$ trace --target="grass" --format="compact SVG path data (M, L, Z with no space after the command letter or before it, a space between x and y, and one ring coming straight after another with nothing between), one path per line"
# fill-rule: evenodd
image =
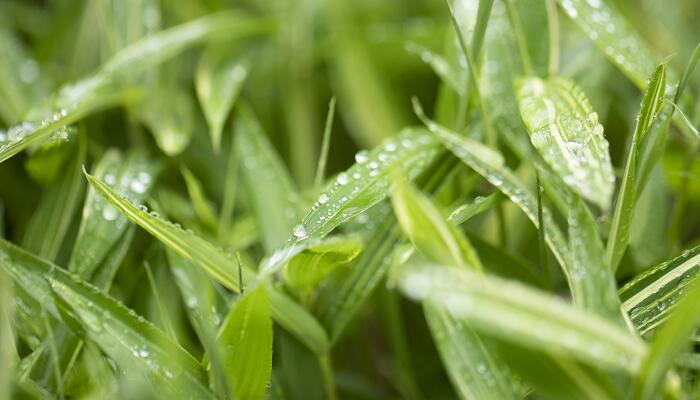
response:
M234 399L688 399L700 396L698 339L700 248L699 80L695 67L700 56L693 1L605 0L237 1L217 0L55 1L0 1L0 388L0 399L173 398Z

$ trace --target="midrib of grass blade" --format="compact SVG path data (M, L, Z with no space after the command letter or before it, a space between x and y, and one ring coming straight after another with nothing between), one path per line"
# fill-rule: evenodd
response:
M60 249L76 210L79 205L79 200L84 190L84 181L81 175L81 168L86 156L86 140L83 135L79 134L76 139L78 143L68 144L70 155L64 166L66 173L61 175L60 179L47 189L35 211L25 233L23 247L29 251L49 260L55 260Z
M428 264L421 266L407 266L399 272L398 283L403 292L412 299L428 301L446 311L455 318L469 323L472 328L479 332L538 351L544 352L570 359L574 359L603 370L623 372L632 375L637 372L642 358L647 354L647 348L641 340L623 330L620 326L590 312L574 307L553 296L512 281L489 276L482 276L468 270Z
M145 211L119 195L102 181L86 173L88 180L95 190L130 219L148 232L165 245L206 272L217 281L226 287L236 292L240 292L238 276L238 269L233 259L227 256L219 249L210 243L196 235ZM275 289L269 292L272 315L276 322L293 334L313 351L317 353L324 353L329 346L325 332L315 319L302 307L295 303L291 298ZM251 282L256 273L247 268L242 268L244 282Z
M444 144L451 151L459 158L507 196L522 210L535 226L539 228L536 197L502 164L502 157L496 151L486 147L482 144L460 136L426 119L428 127ZM548 209L543 207L543 216L546 241L565 273L571 290L574 302L583 308L594 307L590 310L603 315L614 315L619 308L617 304L607 300L616 298L615 294L608 293L601 297L607 301L603 303L597 300L601 298L600 290L609 291L615 288L609 283L614 281L612 274L601 270L602 266L597 266L595 270L589 270L579 265L572 260L569 247L563 235L554 221ZM420 109L416 111L425 118Z
M227 11L207 16L163 31L142 39L128 46L117 53L94 74L76 83L65 86L55 93L47 107L42 107L29 112L27 121L14 127L22 138L0 144L0 163L13 156L32 144L41 142L50 136L55 130L74 122L91 113L119 101L124 101L124 93L115 95L111 90L103 90L113 85L118 77L124 74L137 72L161 63L183 51L207 39L223 40L257 33L267 29L265 23L234 11Z
M6 241L0 241L0 256L3 260L2 266L13 278L16 284L28 291L34 299L41 301L48 313L65 323L74 333L87 336L91 339L122 368L129 370L136 368L144 372L148 371L153 383L165 390L175 392L175 386L186 394L206 398L213 398L202 382L205 375L204 371L197 361L188 353L170 340L165 333L115 300L75 276L56 266L34 256Z
M597 0L593 1L581 0L558 0L565 13L573 20L606 56L611 62L617 66L639 87L643 89L647 86L647 78L655 68L656 63L653 54L642 38L618 10L607 0Z
M649 131L660 109L666 86L666 68L664 64L660 64L654 73L642 102L642 107L639 114L627 160L621 185L618 194L612 219L606 250L606 257L608 265L614 270L616 270L629 242L630 229L638 190L642 184L638 179L645 154L641 154L642 159L638 159L640 151L640 146L644 141L646 136L650 135Z
M662 323L676 306L678 301L696 277L697 273L700 268L700 245L683 252L679 255L647 270L620 289L619 294L622 301L622 309L627 313L634 328L641 334L646 334Z
M548 164L570 189L596 204L604 210L609 208L614 185L614 177L608 149L609 145L603 134L603 128L584 93L574 82L565 78L556 76L543 79L532 77L519 80L517 94L521 116L527 127L533 145Z

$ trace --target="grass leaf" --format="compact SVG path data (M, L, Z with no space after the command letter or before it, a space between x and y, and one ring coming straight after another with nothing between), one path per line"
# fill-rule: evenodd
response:
M259 286L235 302L221 328L217 340L223 351L224 362L227 373L226 377L231 379L234 397L242 399L263 399L270 379L272 366L272 325L270 317L270 309L265 286Z
M603 134L603 128L584 93L573 81L560 77L551 77L543 79L533 77L519 80L517 93L521 115L530 135L531 142L550 167L554 170L571 189L605 210L609 208L614 186L614 177L608 149L609 145Z
M643 183L637 180L640 172L640 166L644 159L639 159L640 147L648 133L661 107L666 85L666 68L664 64L660 64L654 73L644 97L633 136L632 141L616 203L607 244L606 253L607 261L611 268L616 269L628 245L635 203ZM642 153L641 158L646 154Z

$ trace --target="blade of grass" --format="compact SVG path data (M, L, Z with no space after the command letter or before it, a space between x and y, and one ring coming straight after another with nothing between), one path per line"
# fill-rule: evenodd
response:
M612 269L616 270L628 245L630 230L637 194L643 184L637 180L642 160L638 159L638 155L644 156L640 148L652 125L660 109L666 86L666 69L665 64L660 64L653 75L643 100L633 137L614 211L606 249L606 261Z
M642 335L647 333L654 329L666 319L671 311L675 308L678 301L694 279L700 267L700 245L683 252L679 255L646 270L620 289L619 294L622 301L622 308L627 313L634 328Z
M239 61L239 57L228 54L228 47L221 48L217 47L209 47L205 51L198 64L195 79L195 86L199 102L204 112L208 124L213 150L218 153L221 145L221 136L226 119L241 90L248 73L247 63Z
M321 188L325 174L329 150L331 135L335 112L336 98L333 96L329 102L328 111L324 128L323 136L319 159L316 171L316 174L314 184L315 191L318 192Z

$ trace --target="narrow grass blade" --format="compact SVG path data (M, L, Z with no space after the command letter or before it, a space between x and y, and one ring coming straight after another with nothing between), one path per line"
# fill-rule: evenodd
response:
M422 61L430 66L433 71L445 85L449 86L452 90L459 94L463 93L465 87L464 78L466 78L460 70L456 69L454 65L449 62L441 55L432 51L426 47L416 43L408 42L405 46L406 50L419 56Z
M71 155L64 166L66 173L61 176L60 180L50 187L42 198L42 201L36 209L27 229L23 242L23 247L29 251L49 260L55 260L64 240L80 202L84 188L84 181L81 175L81 169L86 157L86 140L83 135L78 135L77 141L67 148Z
M118 194L102 181L86 173L88 180L96 191L131 220L147 231L169 248L206 272L219 283L236 292L240 291L237 266L233 259L224 254L221 250L193 233L189 232L146 211ZM324 351L328 346L328 340L323 329L309 313L284 294L273 292L269 293L273 318L282 326L298 337L314 351ZM255 274L247 268L243 268L243 280L248 283Z
M213 398L202 382L205 375L203 369L195 359L167 337L167 335L147 321L97 289L63 270L16 247L8 242L0 241L0 253L4 261L2 265L18 286L22 287L36 300L42 302L50 314L66 323L77 334L84 335L92 340L122 368L132 371L141 371L149 376L153 383L162 389L174 393L180 390L187 395L205 398Z
M481 338L467 325L461 324L443 310L428 302L424 302L424 312L430 329L448 373L455 387L463 399L478 398L517 398L510 384L511 378L506 367L493 357L483 343ZM410 186L401 178L394 180L394 191L392 195L392 203L399 222L404 232L411 240L419 251L431 260L479 271L483 268L469 241L448 221L441 214L433 203Z
M616 292L616 283L615 278L605 260L605 250L598 231L596 221L583 201L575 195L571 195L569 199L568 229L570 257L577 271L585 271L597 277L581 282L585 285L597 285L586 288L585 292L592 293L596 291L600 293L598 297L590 296L586 298L587 303L583 306L587 309L606 311L606 316L613 320L622 321L620 310L620 302Z
M184 178L188 193L194 210L202 224L213 231L216 231L217 219L213 207L207 198L202 184L192 172L187 167L181 167L181 172Z
M224 362L227 373L226 378L231 381L234 398L247 399L263 399L271 376L273 335L269 303L265 286L259 286L253 290L237 300L225 320L219 332L217 341L223 352Z
M489 210L500 201L500 197L498 193L494 193L485 197L480 196L476 197L472 203L463 204L455 209L450 213L449 220L453 222L455 225L459 225L463 223L477 215L481 214Z
M335 238L330 238L316 245L308 247L300 253L293 257L284 267L284 278L286 283L293 287L310 290L317 286L322 280L336 268L342 265L350 262L357 257L362 249L362 243L359 239L351 237L337 237Z
M606 254L607 262L614 271L617 267L628 245L630 232L636 199L643 183L638 179L645 154L640 148L644 141L661 107L666 85L666 68L664 64L660 64L654 73L642 102L642 107L639 114L626 164L622 182L618 194L607 243Z
M651 268L636 277L621 289L619 294L622 301L622 309L627 313L634 328L641 334L646 334L662 323L676 306L679 300L686 291L700 269L700 245L685 251L676 257Z
M267 28L263 22L236 11L227 11L203 17L144 38L128 46L116 54L94 74L76 83L64 86L53 97L48 107L44 106L31 111L28 116L29 120L14 127L16 133L14 140L0 144L0 163L21 151L31 144L40 143L50 136L54 131L80 119L84 116L118 100L123 101L124 93L117 97L102 90L110 86L121 76L138 72L159 64L187 49L207 39L225 40L257 33Z
M504 166L500 154L482 144L460 136L438 125L431 121L427 121L429 127L444 144L453 153L507 196L519 207L538 229L538 210L536 197L514 175L511 171ZM603 307L590 310L603 315L610 315L611 310L617 309L617 302L602 304L596 299L615 299L615 294L607 293L601 296L600 289L614 292L614 288L610 283L613 279L611 273L604 273L598 268L594 271L588 270L574 262L569 253L569 247L547 208L544 208L542 217L544 222L545 238L552 252L559 262L566 275L572 294L575 303L583 308L593 305L599 305Z
M0 52L3 56L3 61L0 67L0 117L7 125L17 123L25 112L35 103L41 100L48 92L48 83L37 61L30 56L17 37L10 31L4 28L0 32Z
M355 155L356 162L352 167L338 175L335 180L320 195L300 224L293 229L295 242L325 236L339 225L363 212L387 197L390 184L390 171L397 165L406 166L405 174L412 180L425 170L438 153L438 143L425 129L415 128L407 128L398 135L389 139L369 152L361 151Z
M482 276L464 269L451 268L434 265L407 266L399 271L398 283L402 291L415 300L427 301L449 313L456 318L469 323L476 331L535 350L583 362L600 369L635 374L642 358L646 355L647 349L643 342L620 327L599 316L571 306L560 299L518 283L494 277Z
M285 244L297 220L299 211L299 199L298 190L283 162L268 139L262 127L250 109L242 106L235 124L236 134L236 144L242 165L241 174L255 214L262 233L262 237L265 250L269 253Z
M428 199L407 183L404 178L398 177L394 182L394 188L391 199L395 215L404 232L418 250L431 260L435 262L473 268L480 271L483 267L476 254L466 238L451 222L447 221L438 208Z
M661 390L666 375L673 366L674 362L681 351L690 346L688 338L697 328L700 321L700 287L697 280L693 280L686 294L681 298L679 303L666 322L655 334L649 353L643 361L635 386L634 397L644 400L656 398ZM675 392L675 397L680 398L680 388L666 388Z
M241 90L248 73L248 67L246 63L228 53L228 48L209 47L199 61L196 73L195 84L198 99L201 105L208 124L213 148L217 153L220 147L222 131L227 117Z
M114 206L105 202L101 196L96 193L95 189L89 188L82 213L82 219L77 237L68 267L69 271L79 275L99 287L104 288L111 279L94 279L97 272L104 266L116 260L117 266L121 257L115 257L119 252L113 252L118 248L121 241L126 241L128 246L129 219L118 211ZM149 192L156 180L158 172L158 166L143 154L138 152L131 152L126 155L121 154L115 150L109 150L100 160L94 169L94 176L112 187L114 191L137 202L141 202ZM105 272L105 276L113 276L115 270Z
M11 383L13 379L18 358L16 351L14 329L12 324L13 312L12 296L13 292L10 277L6 274L4 270L0 270L0 362L4 366L0 371L0 400L8 400L12 398Z
M608 149L609 145L603 134L603 128L584 93L574 82L562 77L550 77L545 79L535 78L527 78L519 81L517 91L521 115L530 135L531 142L550 167L560 176L570 189L596 204L604 210L609 208L614 186L614 177Z
M190 144L195 126L195 103L184 88L172 82L172 84L160 84L155 87L139 106L137 113L154 137L158 146L166 155L173 156L180 154Z
M613 63L639 87L643 89L647 86L647 78L652 72L656 64L653 54L642 38L620 12L607 0L597 0L593 1L581 0L557 0L567 15L572 19L606 56Z

